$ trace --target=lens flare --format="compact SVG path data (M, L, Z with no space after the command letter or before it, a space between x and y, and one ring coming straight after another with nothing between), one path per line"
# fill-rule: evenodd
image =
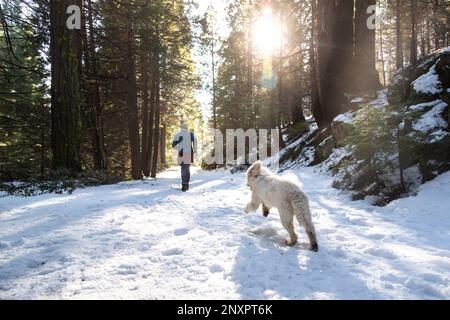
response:
M253 28L253 40L257 49L259 54L264 58L271 57L275 49L281 45L282 41L282 34L280 22L275 18L271 7L266 6L262 12L261 17L254 23Z

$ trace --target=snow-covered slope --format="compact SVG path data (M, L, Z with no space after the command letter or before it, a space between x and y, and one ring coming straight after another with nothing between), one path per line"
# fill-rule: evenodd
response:
M450 216L448 206L450 195L450 172L422 186L418 196L396 201L384 208L371 207L367 202L351 202L348 195L331 188L331 179L316 173L312 167L283 173L301 184L310 197L321 251L317 254L307 250L307 239L299 227L300 243L295 249L284 246L283 241L287 234L282 228L276 211L266 220L261 214L244 215L242 209L249 196L243 174L231 175L226 172L198 172L193 176L192 190L184 195L176 188L178 171L170 170L162 174L159 180L147 183L135 182L78 190L71 195L46 195L28 198L0 197L0 299L46 298L83 299L89 298L188 299L391 299L450 299Z
M315 125L310 126L310 130L305 132L308 122L285 128L283 136L286 147L280 151L281 169L309 166L322 165L323 170L334 176L334 187L351 192L355 200L371 197L373 203L383 206L396 199L414 194L421 185L450 170L450 133L449 129L450 73L450 47L435 52L421 59L417 65L410 65L398 71L390 85L377 93L377 98L369 92L360 93L361 96L348 96L352 99L346 108L350 110L339 115L329 124L318 129Z

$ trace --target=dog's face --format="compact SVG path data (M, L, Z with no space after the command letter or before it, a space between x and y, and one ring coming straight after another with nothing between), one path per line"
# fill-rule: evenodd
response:
M247 178L247 186L251 188L253 187L254 183L256 178L261 175L262 163L259 161L257 161L249 168L246 174Z

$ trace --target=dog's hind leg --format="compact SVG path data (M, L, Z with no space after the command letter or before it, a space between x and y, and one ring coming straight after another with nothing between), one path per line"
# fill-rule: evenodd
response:
M293 246L297 244L298 238L295 232L295 229L293 220L293 216L290 210L286 208L279 208L280 215L280 219L283 226L288 232L290 236L290 239L285 242L287 246Z
M294 212L295 210L295 215L299 223L299 224L303 226L307 234L310 241L311 250L317 253L319 249L314 225L312 221L308 200L303 202L293 202Z
M311 250L315 252L318 252L319 248L316 236L316 234L314 226L311 220L312 219L305 219L304 226L306 232L309 238L311 247Z

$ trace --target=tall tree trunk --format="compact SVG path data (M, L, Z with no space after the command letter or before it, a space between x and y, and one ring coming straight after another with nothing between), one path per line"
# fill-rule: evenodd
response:
M289 121L293 124L301 123L306 121L304 114L303 105L303 87L300 79L299 86L299 87L295 89L299 91L294 94L293 100L290 105L289 112Z
M126 61L124 65L125 66L127 98L127 103L128 115L127 113L128 123L129 139L131 155L131 177L136 180L142 178L140 151L139 118L138 120L137 92L136 73L135 50L135 43L133 26L130 18L127 22L127 54Z
M161 130L160 145L160 162L163 167L165 167L167 163L166 156L166 129L167 131L165 122L162 126Z
M311 29L309 49L310 80L311 86L311 106L313 115L317 121L324 118L324 111L320 102L319 91L318 87L319 81L317 71L316 57L316 53L317 19L317 0L311 0Z
M275 90L270 90L270 124L273 129L277 128L277 109L275 95ZM275 58L273 54L271 58L271 63L270 68L271 66L271 72L275 72L274 68L273 67L275 64Z
M333 73L337 81L336 85L338 91L347 92L352 88L351 83L353 64L354 22L353 24L354 12L354 0L336 0L336 19L334 28L333 43L334 58L332 58Z
M426 48L425 55L428 55L431 51L431 28L430 19L426 19Z
M440 32L439 27L438 18L439 0L434 0L433 3L433 19L434 39L434 48L435 50L439 49L440 45L440 41L439 40L440 36Z
M446 45L444 45L448 47L450 44L450 33L447 28L446 37ZM447 27L450 26L450 14L447 13L446 22Z
M156 178L157 171L158 167L159 147L159 141L161 133L160 123L161 115L160 87L160 52L159 48L160 44L159 33L157 33L156 44L156 48L154 56L155 72L154 74L155 80L155 118L154 122L153 147L152 163L151 172L151 177Z
M283 89L284 81L283 76L284 78L283 71L283 64L284 60L283 59L283 55L282 46L280 46L279 51L279 61L278 80L278 105L277 120L278 128L282 129L283 125L282 120L282 115L284 107L283 94Z
M80 54L79 49L79 30L69 30L66 25L67 16L66 11L69 6L75 4L81 6L81 0L50 0L51 40L50 44L51 64L51 83L52 137L53 169L66 168L75 171L81 171L80 150L81 123L80 108L80 69L79 58Z
M368 28L367 22L370 16L367 12L368 7L371 6L376 5L376 0L356 0L355 15L355 25L354 68L356 74L354 85L358 91L362 92L379 90L381 87L379 74L376 69L376 38L375 29Z
M421 23L419 30L418 38L420 43L420 55L418 56L423 57L425 54L426 47L425 38L424 25L422 24Z
M85 40L84 38L86 76L85 76L88 80L86 85L87 95L86 100L88 106L87 111L89 114L87 115L93 151L94 167L96 170L107 169L107 160L105 147L103 123L103 107L101 103L98 79L97 57L95 49L95 41L93 21L93 17L94 13L92 5L92 0L87 0L87 4L88 14L87 21L89 33L89 38L84 27Z
M349 54L352 49L348 47L352 42L348 39L353 39L353 29L352 25L353 9L353 0L338 0L334 1L324 0L318 0L318 69L318 85L320 101L323 113L315 117L319 127L329 124L340 112L344 111L347 100L344 93L345 83L345 75L342 71L352 67L349 64ZM341 61L335 57L337 56L344 60Z
M149 61L149 76L150 92L149 103L148 126L147 124L148 130L147 138L148 140L148 146L144 158L145 166L144 164L145 172L144 170L146 176L151 176L152 168L152 164L154 144L154 124L155 118L157 82L156 75L156 69L154 61L156 58L154 50L151 48L148 49Z
M212 27L211 36L212 34L211 41L211 52L212 72L212 99L213 119L213 127L215 131L217 128L217 114L216 87L216 71L215 66L216 62L215 55L215 37L214 26Z
M401 9L402 1L400 0L395 0L396 22L396 66L397 70L403 68L404 63L403 54L403 38L401 22Z
M149 50L150 60L150 68L151 72L150 77L150 107L148 129L148 140L149 146L147 151L146 160L145 160L150 171L149 175L151 175L152 169L152 159L153 155L154 135L155 114L156 106L156 96L157 88L156 69L154 61L157 57L151 49Z
M386 68L386 64L384 56L383 36L383 29L380 30L379 43L380 53L380 57L382 68L383 83L383 87L386 87L387 83Z
M417 0L411 0L411 33L410 54L410 63L414 65L417 63L417 45L418 41L417 34Z
M318 86L321 109L322 112L316 116L316 121L319 127L327 126L329 117L330 106L334 101L337 102L334 98L335 93L333 89L333 83L337 79L332 79L332 75L329 69L332 62L333 35L334 21L336 17L336 9L334 1L324 0L318 0L318 39L317 60Z
M41 150L40 157L40 171L41 177L43 177L45 172L45 150L46 146L45 131L44 125L41 125L40 140L41 147L40 152Z
M251 120L253 128L256 128L257 124L257 109L254 102L253 85L253 41L252 37L251 32L248 32L247 41L247 77L247 84L248 88L247 88L249 96L250 109L252 113Z
M142 77L142 95L143 99L142 104L143 104L142 109L142 147L141 156L142 170L145 177L150 177L150 163L148 160L149 149L151 149L151 142L149 139L149 132L153 129L150 125L150 99L149 90L150 79L149 75L150 61L150 54L147 46L143 44L142 53L141 63L142 67L141 73Z
M304 87L303 82L303 75L301 72L297 74L296 73L293 82L293 87L290 87L289 93L288 118L288 125L300 123L305 121L303 106ZM289 57L289 65L297 65L301 68L305 67L304 66L305 56L302 52L302 54L295 56Z

